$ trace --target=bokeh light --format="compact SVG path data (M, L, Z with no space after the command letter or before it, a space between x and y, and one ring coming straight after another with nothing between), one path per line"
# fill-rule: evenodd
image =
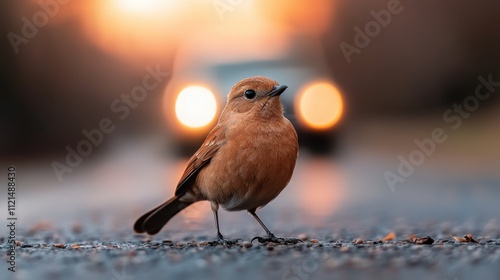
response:
M207 88L200 86L190 86L183 89L178 96L175 103L175 110L176 116L180 123L191 128L196 128L203 127L210 123L214 119L217 109L216 100L213 93Z
M305 88L300 94L296 100L295 106L298 113L299 119L302 124L309 128L317 130L325 130L334 126L341 118L343 111L343 101L340 92L333 84L326 82L316 82Z

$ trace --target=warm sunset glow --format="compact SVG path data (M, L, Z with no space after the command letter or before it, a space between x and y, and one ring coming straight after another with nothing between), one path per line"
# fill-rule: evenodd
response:
M159 0L100 0L86 2L81 11L83 18L82 25L89 39L98 46L116 56L120 56L130 60L136 60L144 64L146 58L155 61L174 52L175 48L183 33L189 32L181 23L190 11L185 1Z
M197 128L205 126L211 122L214 118L217 110L216 100L213 93L209 89L199 86L189 86L180 92L175 103L175 112L178 120L184 125L193 128Z
M315 83L309 86L304 90L302 92L296 100L296 110L300 118L301 123L310 128L320 130L325 130L334 126L341 118L343 111L343 104L342 97L338 89L330 83L324 82L318 82L320 83Z
M320 35L325 33L331 25L331 21L334 17L337 6L341 5L341 1L321 0L317 0L313 2L305 1L288 1L284 0L278 1L272 1L258 0L256 3L260 12L268 18L284 23L295 30L311 34L316 34Z
M150 12L158 11L162 9L168 8L168 6L171 1L151 0L113 0L114 4L118 8L126 11L139 13Z

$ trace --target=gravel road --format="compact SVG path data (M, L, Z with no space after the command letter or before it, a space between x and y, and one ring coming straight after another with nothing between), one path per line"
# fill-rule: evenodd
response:
M276 236L301 238L304 242L296 244L262 244L249 242L254 236L263 234L263 229L245 212L230 213L222 211L220 215L222 233L229 239L242 239L235 245L211 245L215 235L212 217L208 203L195 204L179 214L157 235L150 237L133 234L132 224L140 214L164 200L173 190L164 187L174 185L186 162L169 162L154 169L133 157L132 173L119 169L119 163L106 164L95 175L81 171L81 179L74 177L61 184L44 184L38 173L19 167L19 186L16 213L19 218L16 231L15 272L9 271L9 234L7 230L0 230L0 278L20 280L89 279L119 280L146 279L352 279L439 279L443 280L500 279L500 230L498 198L500 194L496 177L457 175L452 180L422 173L416 174L392 192L381 178L386 166L356 159L355 165L323 159L306 159L300 161L289 187L274 201L258 212L260 216ZM415 244L409 240L411 234L421 237L431 236L433 244ZM470 233L476 242L458 242L450 236L460 237ZM393 231L394 238L380 241ZM0 209L7 209L2 201ZM168 178L161 182L161 176Z
M151 239L141 235L133 235L124 228L111 235L103 232L88 233L83 225L76 223L68 230L55 229L49 224L40 223L30 231L22 233L16 248L16 272L8 271L7 241L2 237L2 261L0 265L1 274L8 277L3 279L112 279L118 280L143 279L261 279L465 279L497 279L500 274L500 239L483 236L474 236L477 243L459 242L444 234L448 230L446 225L436 225L419 229L434 239L433 245L419 245L411 242L403 232L411 232L410 228L399 228L394 240L380 241L384 236L381 228L367 227L362 231L351 232L346 229L339 229L334 232L322 229L310 233L302 232L290 235L305 240L297 244L284 244L249 242L251 235L245 233L236 245L216 245L209 243L212 239L208 231L190 232L188 238L181 230L168 234L169 240L161 234ZM356 236L366 236L370 238L353 238ZM486 232L489 228L483 228L480 232Z

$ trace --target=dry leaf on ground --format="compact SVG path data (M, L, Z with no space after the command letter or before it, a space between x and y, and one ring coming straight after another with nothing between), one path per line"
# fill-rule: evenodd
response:
M422 244L429 244L429 245L434 243L434 241L430 236L422 237L416 237L416 236L412 234L413 235L409 235L409 241L413 243L421 245Z
M395 233L394 232L390 232L390 233L386 235L386 236L381 239L383 241L391 241L395 239L396 237Z
M467 234L462 237L464 238L456 236L452 235L451 236L455 241L462 242L467 243L465 242L474 243L478 243L478 241L474 240L472 234Z

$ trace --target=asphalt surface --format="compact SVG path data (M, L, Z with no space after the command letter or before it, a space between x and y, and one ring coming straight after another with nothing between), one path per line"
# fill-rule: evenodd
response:
M58 230L46 223L41 223L27 232L21 232L16 249L16 272L9 272L6 253L8 245L3 237L2 244L2 260L0 268L6 279L195 279L203 278L222 279L419 279L497 279L500 274L500 239L481 236L473 237L479 243L459 242L443 233L449 230L448 225L424 225L418 230L435 239L432 245L415 244L406 237L404 232L413 232L411 228L399 227L394 240L380 241L384 236L381 228L370 226L358 231L338 228L334 231L323 229L289 235L305 240L296 244L285 244L250 242L250 233L236 234L243 239L232 245L211 243L212 237L202 233L177 231L150 239L140 235L132 235L126 230L119 230L112 236L103 232L88 233L85 226L77 223L67 230ZM479 232L485 232L499 226L490 223ZM368 238L353 238L356 236L367 236ZM229 238L237 236L230 233Z
M104 279L108 280L155 279L421 279L500 279L500 223L498 217L499 180L494 176L465 174L461 177L436 176L434 170L417 173L392 193L381 175L389 167L366 160L336 161L329 158L313 158L301 157L290 185L279 197L257 213L277 236L300 238L303 242L295 244L261 244L252 237L265 234L256 221L244 212L220 212L221 231L228 240L238 239L237 245L213 244L215 231L209 205L203 202L195 204L179 214L157 235L150 237L133 233L132 224L136 218L165 199L171 194L186 159L158 164L134 156L131 167L124 159L95 163L87 171L83 166L79 176L70 177L63 183L46 182L37 174L44 174L20 165L17 213L15 272L9 271L9 232L4 228L0 233L0 279ZM409 239L413 233L417 237L432 237L433 244L416 244ZM475 242L459 242L451 237L472 234ZM392 231L395 239L381 240ZM2 210L7 208L3 201Z

